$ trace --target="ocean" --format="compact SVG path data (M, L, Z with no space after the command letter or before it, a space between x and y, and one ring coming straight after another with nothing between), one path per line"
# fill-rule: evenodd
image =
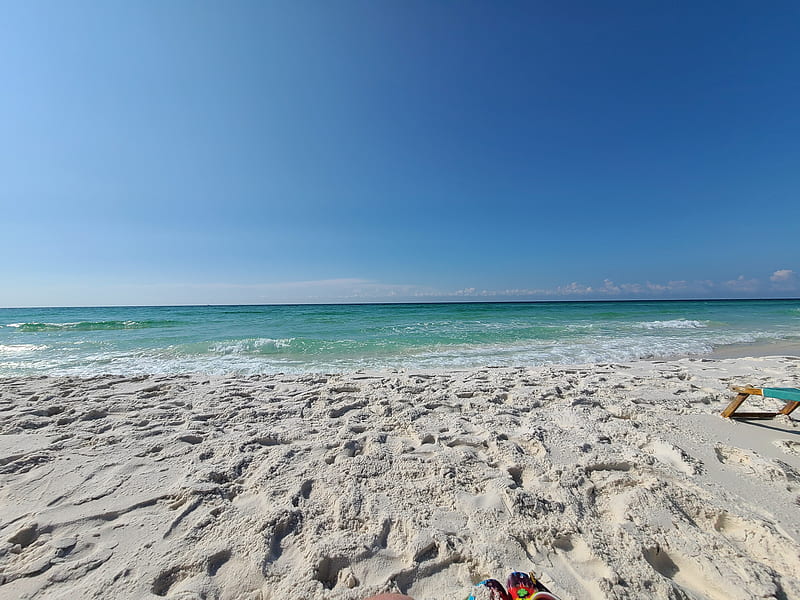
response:
M646 358L704 355L729 345L747 343L770 344L800 343L800 300L576 302L410 304L46 308L0 309L0 376L183 373L232 374L324 372L395 369L446 369L485 366L516 366L615 362Z

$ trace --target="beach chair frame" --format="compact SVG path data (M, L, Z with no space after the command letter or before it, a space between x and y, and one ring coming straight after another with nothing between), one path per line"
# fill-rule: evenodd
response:
M771 419L781 414L788 415L800 406L800 402L796 401L787 401L781 410L774 412L737 412L742 403L751 395L764 395L762 388L748 387L733 387L732 390L737 394L721 414L724 418L739 419Z

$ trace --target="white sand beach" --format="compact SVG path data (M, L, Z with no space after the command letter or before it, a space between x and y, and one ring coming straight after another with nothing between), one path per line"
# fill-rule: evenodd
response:
M443 373L406 371L341 375L261 375L246 377L165 376L69 378L11 378L0 381L0 598L344 599L357 600L381 591L400 591L420 600L466 598L472 584L487 576L502 578L512 569L533 571L562 599L800 599L800 426L790 417L747 423L720 418L732 385L799 385L800 359L785 356L711 360L695 358L570 367L488 368Z

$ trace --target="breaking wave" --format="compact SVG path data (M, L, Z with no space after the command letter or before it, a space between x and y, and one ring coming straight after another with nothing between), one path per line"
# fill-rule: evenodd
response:
M140 329L178 326L181 322L173 321L157 320L139 321L125 320L127 321L110 320L108 321L88 321L57 323L42 322L10 323L5 326L23 332L69 331L88 331L111 330Z
M255 339L231 340L208 344L208 351L213 353L222 354L271 354L290 349L296 338L271 339L273 338L253 338Z
M43 345L25 344L16 344L6 345L0 344L0 356L15 356L34 352L47 349L47 346Z
M681 319L674 319L676 320L652 321L639 323L638 326L645 329L694 329L709 327L709 321L704 321Z
M15 375L76 375L204 372L210 374L289 372L336 372L363 369L429 368L442 369L492 365L512 366L612 362L659 357L702 355L729 344L800 344L797 337L798 301L708 303L704 302L601 304L585 303L530 305L526 304L353 306L177 307L135 307L40 309L0 309L0 377Z

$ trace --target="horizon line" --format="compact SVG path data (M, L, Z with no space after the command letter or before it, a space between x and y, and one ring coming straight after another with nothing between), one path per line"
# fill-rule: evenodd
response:
M180 304L125 304L60 306L52 305L26 306L1 306L0 310L53 309L82 308L163 308L218 307L269 307L292 306L368 306L372 305L383 306L408 305L491 304L541 304L564 303L620 303L643 302L721 302L742 301L746 302L767 301L800 301L800 297L760 297L748 298L720 297L718 298L672 298L578 299L516 300L450 300L424 301L375 301L353 302L306 302L242 303L202 303Z

